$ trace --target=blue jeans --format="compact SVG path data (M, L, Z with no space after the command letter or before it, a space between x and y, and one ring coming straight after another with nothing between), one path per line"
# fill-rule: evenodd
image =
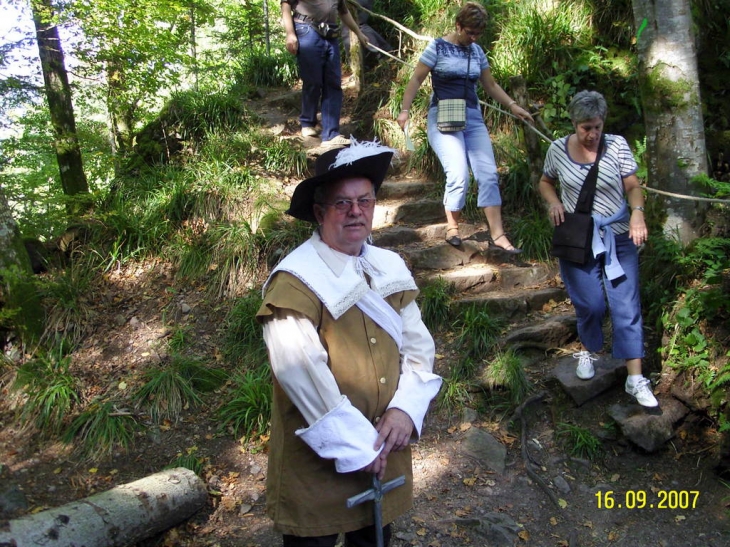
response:
M617 258L626 275L611 282L603 274L603 258L593 259L583 266L560 259L560 273L576 312L578 333L581 342L589 352L597 352L602 349L604 340L602 329L603 320L608 306L612 325L612 353L614 358L621 359L644 358L643 329L639 289L639 271L638 254L636 246L626 233L615 236Z
M302 109L300 117L301 127L314 127L317 123L317 114L321 104L322 141L327 141L339 135L340 117L343 99L341 84L341 65L338 39L326 39L321 36L308 24L295 22L295 28L299 43L297 58L300 78L302 79Z
M428 114L427 131L429 143L439 159L446 175L446 183L443 203L447 211L460 211L465 205L470 178L470 168L477 183L479 207L498 206L502 203L499 189L497 168L490 137L479 108L467 108L467 124L465 130L443 134L437 128L437 107L431 107Z

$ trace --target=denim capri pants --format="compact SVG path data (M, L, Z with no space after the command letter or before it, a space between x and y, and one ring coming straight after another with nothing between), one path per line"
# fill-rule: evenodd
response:
M612 326L612 356L618 359L644 358L643 333L639 287L639 269L637 248L626 232L615 236L617 258L626 275L612 281L606 279L603 270L603 257L591 260L583 266L560 258L560 273L576 312L579 339L589 352L598 352L602 349L604 341L602 327L607 305L609 310Z
M437 129L437 106L429 108L427 127L428 141L439 159L446 175L446 182L443 202L446 210L454 212L464 209L470 178L470 168L477 183L478 191L478 199L477 203L479 207L500 206L502 202L499 190L497 168L490 138L480 108L467 108L467 124L464 130L455 132L443 133Z

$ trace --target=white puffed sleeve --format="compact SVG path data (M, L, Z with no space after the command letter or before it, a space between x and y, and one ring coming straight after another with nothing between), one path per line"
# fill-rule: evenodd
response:
M276 309L272 317L266 320L263 327L264 339L268 348L272 370L283 390L304 417L309 427L300 429L296 432L321 458L334 459L337 472L351 472L365 467L375 459L381 450L373 450L377 437L377 431L362 413L341 393L334 377L327 365L327 353L321 343L315 327L307 317L290 310Z
M416 438L420 436L424 418L431 400L438 394L442 381L442 377L432 373L435 355L435 345L432 337L422 320L419 308L414 300L401 311L403 326L403 344L401 350L401 371L398 388L387 408L397 408L407 413L414 423Z

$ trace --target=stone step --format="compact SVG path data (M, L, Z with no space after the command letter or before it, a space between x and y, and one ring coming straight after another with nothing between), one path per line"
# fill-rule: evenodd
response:
M373 228L376 229L394 225L399 223L420 226L436 223L443 223L446 219L443 202L439 199L420 198L377 201L373 219Z
M553 346L575 336L575 319L571 309L566 312L567 318L551 321L549 311L566 301L567 295L559 280L556 262L538 263L527 262L521 255L510 254L491 244L486 222L469 223L465 222L460 225L461 246L455 247L445 242L447 225L441 197L436 190L434 183L414 180L386 180L379 190L373 225L373 241L378 246L388 248L400 254L410 267L420 288L440 277L454 285L456 294L451 307L457 314L468 306L477 305L502 318L521 325L525 330L521 335L529 339L509 339L509 345ZM555 331L553 336L545 336L546 330ZM531 323L546 323L545 327L536 326Z
M560 287L547 287L549 288L527 289L504 291L493 291L457 298L451 302L452 309L458 314L460 310L464 310L468 307L475 305L493 314L506 320L513 320L524 317L533 313L540 312L544 309L552 307L557 303L565 301L567 296L564 289Z
M378 203L389 200L401 200L413 198L422 198L435 193L435 183L417 180L385 180L381 186L377 194Z
M392 248L399 247L413 243L420 242L433 242L444 243L447 225L444 221L439 223L430 223L423 226L395 225L388 225L374 228L373 233L373 238L376 245ZM463 224L460 228L460 233L463 239L474 237L482 228L478 226L470 224Z
M441 271L427 270L415 272L416 282L421 286L435 282L438 277L453 285L457 294L470 295L501 290L531 290L555 278L556 273L553 266L546 264L535 264L527 267L508 265L496 265L484 263L471 263L463 266Z
M413 271L430 270L446 270L471 264L516 265L525 267L531 266L518 255L511 254L495 246L490 246L488 239L488 232L482 227L469 224L462 224L460 231L462 238L462 244L456 247L445 242L446 224L442 223L416 228L405 226L390 226L373 232L373 240L376 245L396 251L407 261Z

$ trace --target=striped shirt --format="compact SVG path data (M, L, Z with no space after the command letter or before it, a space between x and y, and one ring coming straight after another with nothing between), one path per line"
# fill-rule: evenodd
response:
M599 165L597 182L592 212L605 217L615 214L625 202L623 179L636 173L638 166L624 137L605 133L606 150ZM579 194L586 175L593 163L580 163L572 159L568 151L568 135L551 143L547 153L543 169L545 176L558 182L561 200L567 212L574 212ZM628 222L619 222L610 225L615 234L626 233L629 228Z
M465 87L467 106L471 108L478 108L478 98L476 92L476 84L479 80L482 71L489 68L489 63L483 50L478 44L472 44L468 47L455 45L441 38L437 38L429 43L420 57L419 61L431 69L434 94L431 98L431 106L435 106L439 99L456 99L465 98ZM464 86L468 66L469 72L469 83Z

